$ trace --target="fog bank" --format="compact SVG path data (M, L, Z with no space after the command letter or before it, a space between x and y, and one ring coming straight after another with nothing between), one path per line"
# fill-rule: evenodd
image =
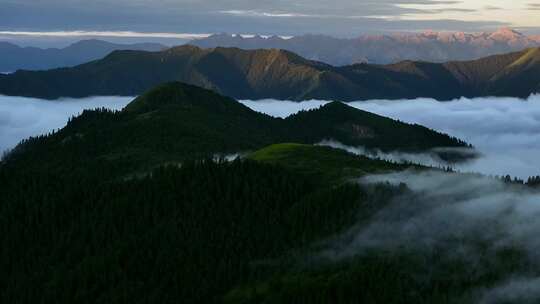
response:
M475 292L480 303L522 303L529 301L536 304L540 299L540 278L535 270L540 269L540 240L537 236L540 232L540 192L521 186L506 184L499 180L482 176L447 173L439 171L410 171L369 176L361 179L359 183L366 185L388 182L393 185L406 185L409 190L396 196L367 221L360 219L357 225L340 235L328 241L321 253L323 257L333 260L342 260L369 252L400 252L415 253L425 258L428 265L433 257L437 261L464 261L468 268L460 271L470 272L471 276L492 271L493 266L499 266L501 253L511 251L518 253L510 259L519 259L521 267L499 273L502 277L496 286L479 286Z
M5 151L12 148L22 140L32 136L40 135L64 127L70 117L78 115L85 109L91 109L103 107L117 110L121 109L133 99L132 97L95 97L80 99L64 99L57 101L50 101L32 98L18 97L10 97L0 95L0 154Z
M458 166L457 170L468 172L477 172L490 175L504 175L508 174L524 178L540 174L540 162L537 155L540 150L540 96L536 95L526 100L511 98L479 98L471 99L463 98L449 102L441 102L431 99L424 99L389 101L382 100L362 102L355 102L348 104L354 107L384 116L411 123L417 123L462 139L474 145L483 155L475 161ZM246 105L255 110L279 117L284 117L296 113L300 109L313 109L327 102L321 101L309 101L301 103L288 102L265 101L241 101Z

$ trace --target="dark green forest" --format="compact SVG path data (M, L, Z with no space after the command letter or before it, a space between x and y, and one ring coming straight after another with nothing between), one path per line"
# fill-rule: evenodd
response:
M428 169L412 164L398 164L351 154L341 150L313 145L324 139L335 139L350 145L362 145L383 150L428 151L440 146L470 148L465 142L417 125L406 124L354 109L337 102L285 119L278 119L254 112L233 100L193 86L171 83L156 88L136 99L122 111L93 110L71 119L65 128L44 136L27 139L6 155L0 164L0 303L415 303L473 303L479 288L495 286L509 273L527 273L537 276L521 248L503 247L488 253L482 243L474 244L479 252L486 251L486 260L473 266L463 259L446 255L443 248L427 252L409 251L364 251L344 259L332 259L320 254L331 241L355 227L362 227L397 197L413 195L407 185L386 183L362 184L357 180L367 175L407 170L420 171ZM243 152L243 159L225 161L222 156ZM538 184L538 178L530 178L529 184Z

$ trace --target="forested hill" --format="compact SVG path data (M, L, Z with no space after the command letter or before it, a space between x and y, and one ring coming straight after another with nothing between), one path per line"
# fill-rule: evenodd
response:
M102 59L74 67L42 71L21 71L8 75L0 75L0 94L55 99L61 97L81 97L97 95L117 95L130 96L139 95L151 88L165 82L180 81L213 90L221 94L241 99L258 99L267 98L296 100L319 99L348 101L372 99L395 99L429 97L444 100L462 97L497 96L526 97L540 90L540 49L534 48L514 53L493 56L473 61L434 63L406 61L390 65L359 64L337 67L305 59L293 53L282 50L244 50L233 48L202 49L194 46L181 46L158 52L132 51L115 51Z
M412 195L405 185L376 184L363 186L356 181L366 175L425 168L407 164L402 165L355 155L327 147L308 145L326 138L337 139L347 144L384 149L426 150L440 145L462 147L465 143L419 126L405 124L355 109L338 102L284 119L273 118L253 111L232 99L204 89L180 83L167 83L143 94L118 113L105 110L86 111L58 132L24 141L0 163L0 303L141 303L335 303L472 303L467 296L478 286L491 286L517 268L527 270L527 264L499 263L509 255L518 258L519 251L509 252L504 248L475 271L475 276L455 270L468 266L467 261L433 252L412 255L404 250L389 254L379 251L367 252L341 262L319 261L321 243L373 219L398 196ZM247 151L244 159L230 162L216 161L215 155Z
M464 142L418 125L410 125L353 108L338 102L327 104L319 109L300 113L286 119L274 118L254 111L232 99L204 89L180 83L168 83L151 90L137 98L122 111L116 112L105 110L84 111L81 116L71 119L66 127L52 134L26 140L5 157L5 163L18 162L25 163L27 167L33 165L50 168L63 168L67 171L80 169L86 165L91 166L109 162L127 171L149 167L163 163L208 157L215 155L251 151L270 144L283 142L316 143L326 139L333 139L352 146L361 146L388 151L396 150L425 152L437 147L467 147Z

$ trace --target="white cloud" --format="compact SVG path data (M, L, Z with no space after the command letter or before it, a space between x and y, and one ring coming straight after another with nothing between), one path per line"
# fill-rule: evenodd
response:
M22 140L31 136L35 136L48 133L56 129L62 128L70 117L77 115L85 109L91 109L103 107L113 109L121 109L134 98L128 97L94 97L82 99L64 99L57 101L49 101L31 98L0 96L0 154L5 151L12 148Z
M438 171L409 171L368 176L358 181L364 185L387 183L394 185L406 184L409 190L393 198L389 203L379 210L367 221L360 221L352 228L340 235L329 240L320 252L322 257L339 260L346 259L373 250L385 252L414 252L422 255L428 265L439 263L443 261L464 261L470 268L460 271L460 275L466 276L465 271L475 276L492 271L491 266L500 267L500 252L513 249L522 254L519 258L522 266L503 273L498 285L475 286L474 295L478 297L478 303L537 303L540 299L540 279L533 275L540 265L540 241L537 236L540 231L540 223L537 219L540 215L540 192L520 186L506 184L499 180L480 176L445 173ZM437 279L443 279L439 271Z
M0 36L17 36L40 37L57 37L61 38L80 37L100 37L123 38L155 38L178 39L183 39L188 40L205 38L210 36L212 34L184 33L146 32L124 31L0 31Z
M265 12L253 10L223 10L225 11L220 11L220 13L230 15L242 16L253 17L269 17L284 18L307 17L320 17L320 15L301 14L297 13L281 12Z
M374 113L411 123L417 123L462 139L472 144L482 153L482 157L468 163L458 165L456 169L466 172L476 172L492 175L504 175L508 174L524 178L540 174L540 160L538 156L540 149L540 96L532 96L527 101L513 98L492 98L462 99L450 102L440 102L430 99L354 102L349 105ZM243 101L243 103L255 110L279 117L285 117L304 109L316 108L326 101L312 101L300 103L267 101ZM426 164L433 165L432 160ZM427 158L418 156L421 160Z

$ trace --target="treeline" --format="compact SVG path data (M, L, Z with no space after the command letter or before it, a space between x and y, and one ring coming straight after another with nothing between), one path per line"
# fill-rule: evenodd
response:
M161 167L145 175L104 182L102 168L88 169L84 175L72 174L62 176L46 172L36 172L32 176L0 166L0 233L2 237L0 241L0 303L199 303L220 302L225 293L237 285L263 279L281 267L281 258L293 249L308 248L311 243L339 232L354 224L361 209L370 214L377 208L365 206L376 196L371 193L368 200L365 190L357 185L349 184L322 189L307 177L276 166L247 161L220 163L212 161L197 161L175 166ZM393 192L383 187L378 192L381 198L377 203L389 200Z
M540 187L540 176L532 176L530 177L526 180L515 177L513 178L509 175L507 175L499 178L502 180L506 183L523 185L534 188Z

